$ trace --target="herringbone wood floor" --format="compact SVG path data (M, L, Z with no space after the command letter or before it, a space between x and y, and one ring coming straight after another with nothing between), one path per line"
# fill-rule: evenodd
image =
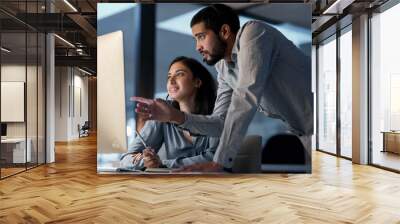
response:
M400 223L400 175L372 167L355 165L348 161L317 152L313 156L313 171L311 175L304 174L288 175L277 174L218 176L161 176L142 177L132 176L101 176L96 174L96 144L94 136L66 144L56 144L56 163L40 167L0 181L0 223L173 223L351 223Z

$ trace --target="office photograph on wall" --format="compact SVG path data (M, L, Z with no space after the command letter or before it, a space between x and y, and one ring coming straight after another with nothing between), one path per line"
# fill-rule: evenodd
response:
M97 171L101 174L220 174L249 173L311 173L311 148L314 123L311 65L311 4L224 3L220 4L188 3L174 4L98 3L97 31Z

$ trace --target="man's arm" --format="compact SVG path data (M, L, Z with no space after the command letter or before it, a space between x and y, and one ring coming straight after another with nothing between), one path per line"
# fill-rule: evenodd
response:
M231 87L226 83L220 75L218 75L218 84L217 97L212 115L199 115L184 113L176 109L169 105L164 101L160 99L153 100L140 97L132 97L131 100L138 102L136 108L136 113L140 114L149 120L156 120L162 122L169 122L177 124L181 128L187 130L193 134L206 135L212 137L219 137L222 132L225 118L229 105L231 101L232 91Z
M178 127L188 130L191 133L195 134L206 135L212 137L219 137L221 134L224 127L224 123L225 119L231 100L233 90L231 88L219 74L218 77L218 85L217 96L213 112L211 115L203 115L189 114L185 113L185 122Z
M238 53L238 64L239 70L237 87L232 96L232 101L229 107L219 145L213 160L214 162L227 168L231 168L235 157L246 132L259 104L262 94L271 71L272 65L277 57L279 48L276 43L273 36L268 34L264 28L259 23L249 22L246 26L240 36L239 45L240 49Z
M135 96L130 98L132 101L136 101L137 103L135 111L144 117L149 120L156 120L162 122L170 122L178 125L178 127L186 130L193 134L205 135L212 137L220 137L221 134L224 127L224 122L230 104L233 91L231 88L220 74L218 74L218 85L216 101L214 105L214 109L212 115L202 115L185 113L176 109L169 105L164 101L160 99L153 100Z

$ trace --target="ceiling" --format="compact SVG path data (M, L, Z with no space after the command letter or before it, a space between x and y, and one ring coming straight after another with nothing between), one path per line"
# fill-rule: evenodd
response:
M96 69L97 2L130 2L132 1L102 0L50 0L46 8L45 0L24 1L12 0L0 0L0 15L1 29L3 33L2 38L2 46L13 49L15 58L26 53L34 53L37 47L44 47L38 44L33 34L25 40L24 35L26 29L30 32L55 32L60 38L55 38L56 50L56 65L64 65L79 66L88 69L95 73ZM338 4L336 12L324 14L325 11L333 5L335 1L323 0L270 0L269 3L308 3L312 5L312 26L313 38L318 35L347 14L356 14L383 4L387 0L335 0L343 4ZM285 13L275 10L270 10L270 4L255 4L251 2L236 1L239 3L231 0L230 3L225 3L233 8L242 15L265 20L275 24L287 22L303 27L310 26L309 22L296 19L297 8L293 7ZM23 47L28 43L27 50ZM168 1L156 1L162 3ZM198 6L202 3L196 3Z
M1 0L0 5L0 18L2 34L2 45L12 50L3 60L7 60L15 63L25 59L26 54L28 59L35 57L36 53L44 48L44 44L36 43L37 39L43 40L35 36L39 33L48 32L53 32L57 35L55 39L55 43L56 65L63 65L78 66L92 73L96 73L96 31L97 21L96 14L97 0L71 0L67 1L71 6L62 0L49 0L46 8L46 1L29 1ZM24 34L26 30L28 35Z

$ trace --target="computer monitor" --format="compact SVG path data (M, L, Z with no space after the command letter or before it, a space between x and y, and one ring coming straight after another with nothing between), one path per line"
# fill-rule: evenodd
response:
M123 34L121 30L114 32L99 36L97 40L97 122L97 145L98 153L104 153L108 154L113 153L121 153L127 151L126 113L125 98L124 64L123 43Z
M1 123L1 134L2 138L3 136L7 136L7 124L5 123Z

